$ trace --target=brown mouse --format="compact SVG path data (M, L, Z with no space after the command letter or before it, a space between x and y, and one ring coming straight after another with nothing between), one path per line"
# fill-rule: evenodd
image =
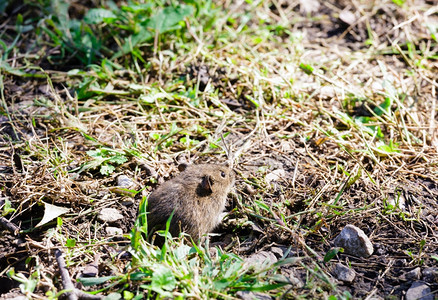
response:
M213 230L221 221L219 216L225 208L227 195L230 191L234 183L235 177L234 171L226 165L208 164L191 165L181 164L178 168L181 173L160 185L156 190L152 192L148 198L147 219L149 231L151 233L157 230L165 229L166 222L174 211L170 226L169 231L175 238L181 231L189 234L195 241L205 234Z

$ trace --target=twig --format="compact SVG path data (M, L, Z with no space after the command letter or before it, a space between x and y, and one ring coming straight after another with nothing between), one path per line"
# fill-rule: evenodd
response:
M75 288L72 282L69 274L67 269L65 261L62 255L63 254L61 250L57 249L55 251L55 257L58 264L59 269L61 276L63 287L66 291L67 289L66 295L68 300L78 300L78 296L75 292Z
M19 234L20 230L20 228L13 223L9 221L5 218L4 217L0 217L0 226L11 232L14 236L17 236Z
M69 274L67 268L65 261L62 255L64 253L59 249L55 249L55 257L57 261L61 276L63 286L64 290L67 290L66 295L68 300L80 300L78 299L87 300L99 300L103 298L101 295L94 295L86 293L80 290L75 288L72 282Z

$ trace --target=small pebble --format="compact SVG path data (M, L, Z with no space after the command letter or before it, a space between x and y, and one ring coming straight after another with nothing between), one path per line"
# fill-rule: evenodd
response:
M362 230L357 227L353 225L346 225L342 230L340 234L335 238L334 243L335 247L343 247L345 254L350 254L359 257L368 257L372 255L373 251L373 246L369 239Z
M421 271L420 267L418 267L410 271L403 274L402 277L403 279L408 280L419 280L421 277Z
M304 283L300 278L300 277L297 273L297 271L293 268L282 268L281 270L281 274L287 278L292 285L296 288L302 288L306 285Z
M124 218L122 214L116 209L112 208L104 208L99 212L98 217L97 217L99 221L104 222L111 223L115 222Z
M274 181L278 181L285 177L286 175L285 171L282 169L278 169L273 171L272 172L267 174L265 177L265 181L269 184Z
M121 204L126 207L132 206L135 203L133 198L129 197L124 197L123 199L122 197Z
M405 298L405 300L419 300L417 299L426 300L434 300L434 296L435 295L431 294L431 290L429 286L425 283L420 281L415 281L417 282L413 282L413 283L406 293Z
M352 283L355 278L356 274L354 270L340 263L337 263L334 268L333 271L333 272L337 279L346 283Z
M109 226L105 228L106 233L108 236L112 236L123 235L123 230L119 228L115 227L111 227Z
M117 186L119 187L128 189L128 188L136 186L135 185L135 183L127 176L122 174L117 177Z
M349 25L351 25L356 22L357 19L353 12L347 10L343 10L339 15L339 18L344 22Z
M286 247L271 247L270 251L279 259L283 257L284 254L287 249Z
M268 262L272 264L276 263L278 260L274 253L265 251L260 251L260 252L253 254L245 259L245 263L250 266L254 266L254 267L265 264Z
M98 266L96 264L92 263L91 264L87 264L84 268L83 272L82 270L82 275L85 277L96 277L98 274Z
M271 300L272 298L271 296L257 292L244 291L240 291L236 293L237 298L244 300Z
M438 268L434 267L427 267L429 268L425 268L422 273L423 277L423 279L425 282L432 283L438 282Z

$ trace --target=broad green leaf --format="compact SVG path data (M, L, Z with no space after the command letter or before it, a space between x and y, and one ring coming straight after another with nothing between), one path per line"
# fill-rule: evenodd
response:
M100 173L103 175L109 175L113 173L115 169L115 167L111 165L107 164L103 165L102 165L100 169Z
M111 19L116 19L117 17L112 11L102 8L95 8L89 10L84 17L84 22L88 24L99 24L104 22L108 22Z
M125 163L128 159L128 158L122 155L115 155L109 159L109 162L118 163L116 164L121 164Z
M192 14L192 7L190 6L183 5L176 7L167 7L161 10L157 13L148 21L147 25L160 33L164 33L171 30L178 28L178 23L184 20L185 17Z
M5 216L12 212L15 212L15 209L13 208L12 207L10 200L9 201L6 197L2 211L2 216Z
M176 280L173 274L171 269L170 269L164 265L160 264L157 264L153 269L154 271L152 276L152 280L151 285L152 290L157 291L165 290L170 291L174 289L176 285Z

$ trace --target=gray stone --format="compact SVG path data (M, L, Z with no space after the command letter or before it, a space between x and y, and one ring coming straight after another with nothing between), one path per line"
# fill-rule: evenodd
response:
M410 271L403 274L402 277L403 279L410 280L419 280L421 277L421 271L420 267L418 267Z
M132 206L135 203L133 198L128 197L124 197L121 201L121 204L126 207Z
M237 298L245 300L271 300L272 298L271 296L257 292L244 291L240 291L236 293Z
M284 178L286 175L285 171L282 169L278 169L268 173L265 177L265 181L266 179L267 184L269 184L274 181L278 181Z
M438 281L438 268L434 267L427 267L429 268L425 268L422 273L424 281L430 283L434 283Z
M284 254L287 249L286 247L271 247L270 251L279 259L283 257Z
M353 282L353 281L355 278L356 274L354 270L340 263L337 263L334 268L333 271L334 274L337 279L344 282L349 283Z
M371 256L374 250L372 244L369 239L362 230L357 227L353 225L346 225L338 236L334 239L334 245L337 247L343 247L345 254L350 254L359 257L367 257Z
M31 298L28 298L24 295L20 293L16 292L7 292L9 293L0 295L0 299L17 300L27 300Z
M103 208L99 213L97 218L102 222L112 223L122 219L124 218L122 214L116 209L112 208Z
M427 284L421 281L415 281L411 286L406 293L405 298L405 300L420 300L418 299L425 300L434 300L434 296L431 292L431 290Z
M297 272L294 268L287 268L289 269L282 268L280 272L286 279L286 280L296 288L303 288L304 286L304 282L299 278L299 274Z
M122 174L117 177L117 186L122 188L126 188L127 189L134 186L136 184L127 176Z
M245 263L250 266L254 266L254 267L263 265L268 264L273 264L277 262L278 260L276 256L271 252L264 251L260 251L260 252L254 254L246 258L245 259Z
M96 277L98 274L98 266L96 264L92 263L85 266L83 272L82 270L82 275L85 277Z

